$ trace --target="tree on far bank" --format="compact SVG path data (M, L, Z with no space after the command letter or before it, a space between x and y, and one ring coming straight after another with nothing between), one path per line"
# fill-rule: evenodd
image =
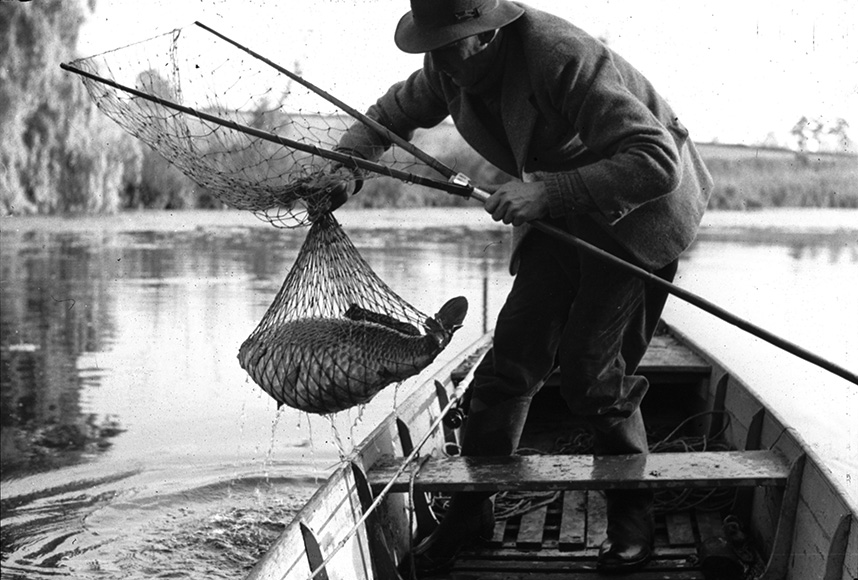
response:
M792 129L791 134L795 140L799 152L822 151L854 152L854 144L849 133L849 124L844 118L838 118L833 121L824 120L817 118L809 118L803 115Z
M842 118L838 118L834 122L828 129L827 133L834 136L837 139L839 147L844 151L849 151L854 149L853 147L854 143L850 137L849 132L850 127L847 121Z
M100 113L90 101L81 82L59 68L59 64L73 59L79 31L87 9L93 9L93 1L86 6L76 0L40 0L36 2L0 2L0 168L0 207L5 214L115 211L119 206L123 179L140 164L140 147L130 137Z

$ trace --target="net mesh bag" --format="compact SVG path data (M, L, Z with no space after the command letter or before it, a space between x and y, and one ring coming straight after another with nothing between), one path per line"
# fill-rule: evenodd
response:
M330 213L330 190L322 185L335 170L339 181L344 178L342 170L317 151L334 149L353 119L332 109L322 98L276 69L192 25L130 46L72 62L73 67L104 80L81 77L94 103L131 134L142 140L211 194L233 208L250 211L278 227L298 227L312 224L298 257L262 321L240 347L239 362L257 384L280 403L311 413L333 413L368 401L384 387L414 375L427 366L446 345L466 314L467 302L459 296L444 304L435 316L426 316L399 297L374 274ZM381 157L385 167L429 173L412 155L393 147ZM304 151L259 136L240 126L256 129L306 146ZM184 111L134 94L127 88L185 107ZM375 174L348 170L345 179L371 179Z
M295 262L274 301L256 329L241 346L238 357L241 365L259 386L281 404L313 413L330 413L366 403L384 387L417 374L435 359L461 324L467 309L467 302L461 297L449 300L434 317L427 317L393 292L364 261L332 215L326 214L313 223Z
M353 119L312 91L271 66L229 44L198 26L188 26L138 43L68 63L78 69L115 83L191 109L197 114L175 110L96 79L81 77L95 105L126 130L150 146L205 190L230 207L249 211L279 227L295 227L307 225L328 207L329 199L324 187L319 187L337 166L322 156L302 151L205 119L206 115L297 142L309 148L332 151ZM398 147L391 147L380 160L391 169L426 175L432 170ZM375 173L354 171L349 178L365 180L380 176Z

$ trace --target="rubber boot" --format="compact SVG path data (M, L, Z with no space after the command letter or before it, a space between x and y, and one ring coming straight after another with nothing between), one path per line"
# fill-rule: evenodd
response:
M607 490L605 494L607 506L607 537L600 547L596 570L606 574L617 574L629 572L645 566L652 556L654 528L653 515L653 493L647 490ZM638 408L628 419L599 419L595 425L595 452L600 455L647 453L646 433L641 413Z
M412 569L419 579L449 571L462 548L473 543L490 539L493 533L494 523L492 492L455 492L452 497L447 511L436 529L424 539L404 558L399 567L399 571L403 578L412 578ZM530 397L516 397L479 411L471 410L465 422L462 441L462 456L490 456L511 455L517 447L530 405Z
M608 526L606 540L601 544L596 569L603 574L622 574L644 567L652 557L653 537L654 529L651 492L640 490L612 490L606 492Z

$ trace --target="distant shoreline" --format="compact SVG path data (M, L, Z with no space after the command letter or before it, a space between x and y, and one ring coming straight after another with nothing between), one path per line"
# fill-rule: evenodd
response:
M702 154L712 154L719 151L726 152L731 150L738 151L745 153L753 152L757 154L761 153L780 156L805 156L811 158L816 158L820 160L852 160L858 163L858 152L842 151L800 151L779 146L761 145L756 145L737 143L699 142L694 141L695 145Z
M111 215L37 215L5 216L0 219L0 231L4 235L13 232L60 230L66 232L189 231L211 228L259 229L272 230L272 226L247 212L232 210L144 210L124 210ZM820 236L842 238L858 245L858 209L814 208L764 208L744 211L730 210L710 210L704 215L698 239L761 237L778 239ZM405 208L360 208L345 206L335 215L347 231L369 230L407 230L460 228L464 231L503 231L510 227L495 221L477 205L470 207ZM304 236L308 227L281 230L284 235Z

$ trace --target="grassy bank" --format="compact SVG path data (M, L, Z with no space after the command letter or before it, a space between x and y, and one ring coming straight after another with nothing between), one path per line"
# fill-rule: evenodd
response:
M715 186L709 209L731 209L736 210L774 207L858 208L858 156L842 154L799 154L789 150L734 145L698 144L699 149L715 181Z
M790 150L737 145L701 143L698 147L715 182L710 205L710 210L744 210L773 207L858 208L858 156L846 154L800 154ZM472 178L476 183L495 183L510 179L487 164L460 139L452 127L444 127L418 137L418 145ZM370 180L354 202L367 208L388 205L406 207L418 205L431 206L460 204L461 200L440 192L401 184L390 180Z
M786 149L698 142L698 148L716 183L709 206L711 210L744 210L771 207L858 208L858 155L829 153L799 153ZM472 178L477 183L498 183L510 178L486 162L465 143L452 124L445 123L429 131L418 131L414 141L416 145ZM381 178L368 181L363 190L351 203L364 207L395 206L399 207L461 205L464 200L436 191Z
M105 118L95 117L101 124L82 128L78 133L103 133L110 130L111 167L98 165L98 175L86 177L95 170L86 163L53 164L63 169L54 178L20 179L21 184L36 182L42 184L39 189L0 187L0 206L6 214L39 213L109 213L130 209L210 209L224 206L213 194L195 183L153 151L121 131ZM846 154L800 154L790 150L748 146L700 143L698 147L715 181L709 210L745 210L763 208L858 208L858 156ZM511 179L484 160L465 143L451 124L445 123L429 131L419 131L414 144L480 184L496 184ZM367 179L361 192L349 204L358 207L428 207L469 205L469 201L443 192L383 177ZM427 168L421 173L437 179L438 174ZM35 172L36 177L50 173L43 167ZM7 175L7 186L12 183L11 175ZM89 141L102 142L93 136Z

